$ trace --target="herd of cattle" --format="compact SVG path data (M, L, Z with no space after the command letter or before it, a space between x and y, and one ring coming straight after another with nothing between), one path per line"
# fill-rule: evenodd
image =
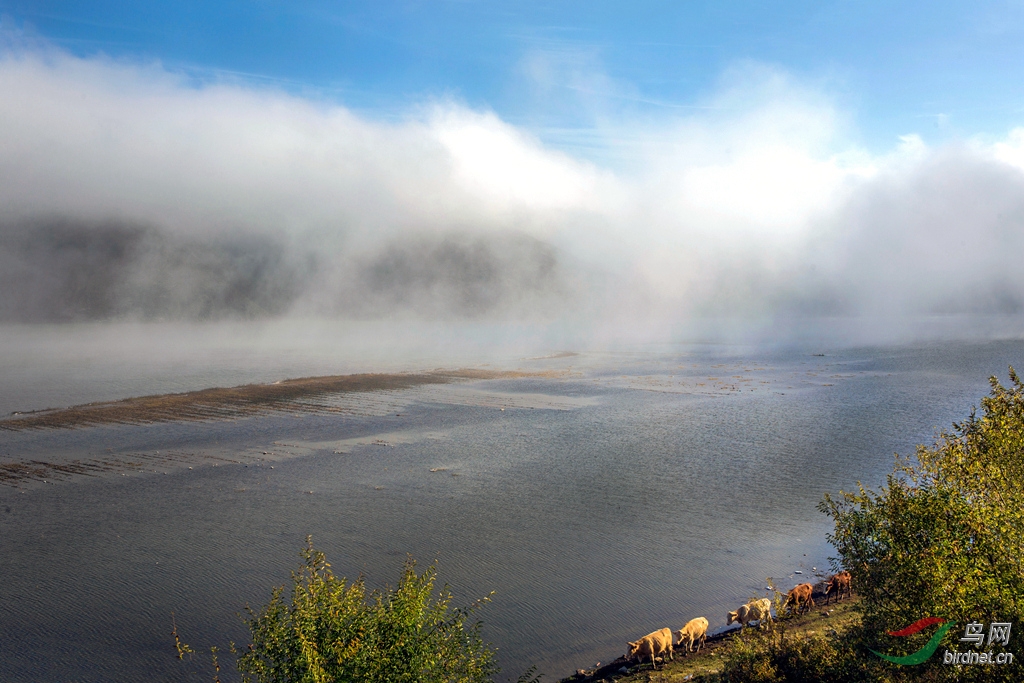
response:
M663 628L628 644L627 660L638 660L642 663L646 657L650 657L652 667L656 668L656 657L673 660L674 648L686 644L686 652L699 651L704 645L707 636L708 620L704 617L696 617L675 633L676 641L670 628ZM761 629L772 622L771 610L772 602L767 598L754 600L727 614L727 625L740 622L741 628L756 620ZM815 607L812 583L803 583L790 590L783 605L783 610L801 613ZM850 573L843 571L831 577L826 584L825 605L834 595L839 602L845 593L848 597L852 594Z

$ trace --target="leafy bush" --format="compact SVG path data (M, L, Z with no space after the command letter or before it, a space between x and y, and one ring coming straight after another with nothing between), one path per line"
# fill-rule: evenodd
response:
M727 653L721 678L728 683L765 683L830 681L836 683L879 680L875 668L856 653L853 645L840 636L809 635L796 638L787 638L785 626L780 625L773 633L742 633L734 639Z
M246 683L441 683L474 683L488 681L497 671L493 650L481 640L480 622L468 623L474 608L488 597L466 609L451 609L452 596L446 587L434 598L435 566L417 574L414 561L407 561L398 588L368 593L361 578L350 583L334 576L325 558L307 538L303 567L292 575L291 601L284 600L284 587L276 588L269 603L258 613L248 608L252 645L238 657L238 667Z
M926 616L937 616L958 623L943 639L949 649L956 649L967 622L1013 622L1009 651L1024 658L1021 615L1024 599L1024 384L1010 367L1011 388L1005 388L991 377L991 395L983 399L980 418L973 409L968 419L941 433L933 447L918 446L915 460L902 459L880 492L843 493L839 500L826 496L820 507L835 520L835 532L829 538L838 551L840 564L852 574L854 587L862 597L863 620L861 640L872 649L889 650L894 643L885 631L898 630ZM930 660L914 668L920 675L961 680L1021 680L1017 665L955 667L942 665L942 648ZM930 632L900 639L902 648L909 653L924 644Z
M843 492L837 499L826 495L819 508L834 519L835 531L828 538L838 552L837 567L850 570L863 618L861 624L838 637L786 638L784 633L738 637L726 659L723 678L731 683L828 680L837 683L868 681L1020 681L1023 677L1018 664L953 666L943 664L944 646L922 664L907 666L888 663L872 654L871 650L908 654L924 646L933 630L897 639L886 635L930 615L957 622L942 641L951 650L967 650L958 640L968 622L1011 622L1010 653L1024 659L1022 611L1024 607L1024 384L1010 367L1010 389L991 378L991 395L982 400L982 410L941 433L932 447L918 446L915 457L900 459L880 491Z

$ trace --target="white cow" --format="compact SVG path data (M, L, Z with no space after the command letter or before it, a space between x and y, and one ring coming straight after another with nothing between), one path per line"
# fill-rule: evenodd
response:
M663 628L633 642L628 642L629 651L626 658L631 660L635 658L641 660L645 656L650 656L652 667L656 668L655 657L667 653L667 659L673 659L672 633L669 628Z
M748 625L750 621L759 621L759 627L766 627L766 622L770 624L772 621L771 612L771 601L766 598L762 598L743 605L735 611L727 613L727 624L738 622L744 627Z
M689 621L683 628L676 632L679 641L674 645L679 646L686 642L686 651L690 652L694 644L697 643L696 651L699 651L705 643L707 630L709 623L707 619L703 617L698 617Z

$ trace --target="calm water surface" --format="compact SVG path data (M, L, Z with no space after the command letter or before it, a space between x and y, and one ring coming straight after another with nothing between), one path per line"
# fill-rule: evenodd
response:
M246 603L260 606L297 565L304 537L311 534L341 576L365 575L372 586L395 582L407 553L423 563L435 561L461 604L497 591L481 612L487 639L497 645L505 679L535 663L549 681L623 653L625 640L705 614L714 629L725 628L725 612L764 590L766 576L787 588L828 565L827 520L814 508L824 492L883 481L895 452L907 453L977 405L992 373L1005 379L1007 364L1024 365L1024 342L873 349L771 352L712 347L505 361L503 366L560 371L549 377L477 382L345 397L350 412L339 415L275 415L231 421L0 434L0 462L108 457L143 463L99 476L0 487L0 679L7 681L209 680L208 657L181 663L172 656L171 612L184 639L200 651L247 639L237 614ZM19 366L0 401L25 408L45 406L59 383L53 372ZM293 376L307 367L260 364L255 378L234 361L191 368L191 378L216 377L228 384ZM132 394L166 390L168 370L157 368ZM83 369L71 404L89 393L89 369ZM25 393L33 374L46 378L34 397ZM105 384L94 398L113 398Z

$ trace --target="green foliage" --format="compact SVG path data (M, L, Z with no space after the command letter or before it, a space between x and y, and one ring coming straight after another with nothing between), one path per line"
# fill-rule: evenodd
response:
M291 602L284 600L284 587L276 588L269 603L258 613L248 608L252 645L238 657L238 667L247 683L473 683L487 681L498 670L493 661L493 650L482 641L479 622L468 623L474 608L489 597L466 609L451 609L452 596L446 587L434 598L435 566L417 575L414 561L407 561L398 588L368 593L361 578L350 583L334 576L325 558L307 538L303 567L292 575Z
M862 597L863 623L859 638L866 646L885 651L899 648L904 655L917 649L928 639L930 631L895 640L884 632L899 629L925 616L937 616L956 621L959 626L948 633L942 645L957 649L966 622L1013 622L1009 651L1023 655L1024 560L1024 385L1010 367L1011 388L1005 388L993 377L991 395L983 400L980 418L974 410L966 420L941 433L933 447L918 446L915 460L901 459L880 492L843 493L838 500L826 495L820 507L835 520L835 532L829 537L839 554L839 563L852 574L854 587ZM935 656L915 669L920 676L966 680L1020 680L1017 666L942 667L942 646Z
M968 622L1012 622L1009 652L1024 659L1024 489L1024 385L1011 367L1009 389L992 377L990 396L983 399L980 417L974 410L966 420L941 433L932 447L919 446L913 459L899 459L885 486L876 492L861 487L857 493L842 493L836 498L826 495L819 508L834 519L835 531L828 538L838 551L837 566L851 572L854 590L860 595L861 624L841 635L786 639L784 628L776 634L743 634L728 653L722 678L733 683L829 680L833 683L872 681L1017 681L1023 678L1018 665L943 665L943 651L969 649L958 641ZM929 615L956 621L937 652L923 664L908 667L888 663L871 654L869 648L897 655L911 654L928 642L934 628L900 639L886 635Z
M877 666L860 656L848 641L837 635L824 636L819 634L788 638L785 626L779 626L774 633L743 633L736 637L727 652L720 680L730 683L765 683L830 681L834 682L873 681L879 680Z

